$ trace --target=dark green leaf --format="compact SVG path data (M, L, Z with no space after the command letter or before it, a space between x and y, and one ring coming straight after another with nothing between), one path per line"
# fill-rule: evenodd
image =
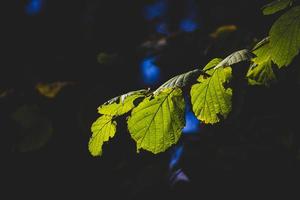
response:
M270 15L282 10L291 5L293 1L291 0L278 0L274 1L266 5L262 8L263 10L263 14L266 15Z
M270 36L271 56L272 60L280 67L286 66L290 64L295 56L299 53L300 43L300 5L291 9L280 17L273 25L270 31Z

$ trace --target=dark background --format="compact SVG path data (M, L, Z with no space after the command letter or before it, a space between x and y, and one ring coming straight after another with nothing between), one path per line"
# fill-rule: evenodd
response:
M1 30L3 34L0 88L12 92L0 99L1 119L1 150L4 154L2 161L4 185L9 187L9 194L43 198L48 196L87 199L93 196L99 199L114 199L120 196L125 199L181 199L201 199L205 194L226 196L242 191L244 196L261 192L275 194L287 186L291 190L296 191L292 182L297 179L299 168L299 131L298 124L299 98L297 94L299 87L295 82L295 70L289 69L279 74L279 82L268 89L261 87L249 87L243 78L235 79L232 84L236 93L233 100L234 109L228 120L214 126L202 125L196 133L183 135L179 145L184 144L184 152L177 166L189 177L190 182L178 181L174 185L170 185L170 174L174 173L167 168L173 150L158 155L142 152L136 155L134 142L130 138L125 125L120 122L116 137L104 147L104 156L96 159L89 155L87 146L90 135L90 125L98 117L96 109L100 104L113 97L128 91L149 87L154 88L174 75L187 71L196 67L202 67L213 57L224 57L236 50L250 48L259 40L266 36L271 25L278 16L262 16L261 7L270 1L253 0L249 1L220 0L196 1L173 0L167 1L168 8L164 15L151 19L145 18L145 7L156 2L149 0L44 0L40 9L36 12L26 10L30 0L12 0L2 2L1 9L3 14ZM21 140L19 134L20 128L11 116L22 105L37 105L40 111L53 124L53 135L43 147L27 152L20 152L15 148ZM68 81L73 83L65 88L54 98L50 99L39 94L34 88L38 82ZM155 57L155 64L160 68L160 78L152 83L144 83L140 66L142 60L149 57ZM209 35L222 25L235 25L238 29L219 38L213 38ZM197 21L197 27L191 31L182 30L179 25L182 19L194 12L193 20ZM169 34L158 33L154 25L164 20L168 23ZM234 73L244 75L247 66L242 66ZM100 53L109 57L108 61L98 61ZM161 39L167 42L165 46L156 44ZM193 2L193 9L186 9L189 2ZM299 65L299 58L292 65Z

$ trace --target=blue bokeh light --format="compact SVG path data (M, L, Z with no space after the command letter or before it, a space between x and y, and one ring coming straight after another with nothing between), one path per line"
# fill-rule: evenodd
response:
M191 32L195 31L198 27L198 23L194 20L190 18L186 18L186 19L181 20L180 24L179 27L180 25L180 30L184 32Z
M188 0L187 3L186 12L186 16L180 22L179 27L181 31L186 32L192 32L199 28L198 17L198 8L196 2L193 0Z
M159 0L154 3L146 6L144 8L144 15L145 19L149 20L153 20L154 19L162 16L166 13L167 9L167 1L165 0Z
M197 133L200 129L200 122L196 117L192 111L187 111L185 115L186 124L184 128L183 129L183 133L186 134L190 134Z
M40 13L42 9L43 5L43 0L32 0L28 1L28 2L25 7L25 13L29 15L36 15Z
M143 59L140 66L141 68L141 72L142 78L144 83L148 85L152 85L158 83L158 82L160 78L160 73L161 75L160 69L155 63L155 57L148 57L144 59Z
M175 167L178 163L180 159L183 152L184 148L183 144L179 146L176 146L172 153L169 164L169 168L171 169Z
M156 32L162 34L167 35L171 34L169 32L167 23L163 22L161 22L157 24L156 27Z

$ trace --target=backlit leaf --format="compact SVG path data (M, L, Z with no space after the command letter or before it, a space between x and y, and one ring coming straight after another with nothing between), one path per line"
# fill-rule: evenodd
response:
M103 143L109 140L109 138L115 135L117 123L114 119L115 117L120 116L128 112L135 107L134 102L137 98L144 97L150 90L139 90L137 91L133 91L114 98L108 101L102 105L98 108L98 112L103 115L96 120L92 125L91 130L93 134L89 142L89 149L90 153L94 156L102 156L102 147Z
M99 107L98 110L99 113L102 114L113 116L119 116L124 114L128 112L133 108L134 108L134 101L138 98L143 97L150 91L148 90L139 90L137 91L133 91L114 98L108 101Z
M215 58L211 60L203 69L205 71L207 71L213 68L221 62L223 60L220 58Z
M286 66L290 64L295 56L299 53L300 43L300 6L296 6L298 7L294 7L281 16L273 25L269 33L270 37L271 55L272 60L280 67Z
M231 77L231 67L220 67L216 69L211 69L206 72L211 76L207 77L200 75L198 79L199 83L192 86L191 91L191 99L193 110L197 118L203 122L212 124L216 123L220 121L220 116L226 118L230 111L231 111L231 107L232 89L224 87L224 83L227 83Z
M250 85L262 85L269 86L272 81L276 80L276 77L272 68L272 64L271 60L268 60L266 61L251 67L247 73L248 81Z
M102 147L103 143L107 141L115 135L116 131L116 125L117 125L116 121L113 120L112 116L102 115L104 116L99 117L92 125L91 130L93 134L89 142L89 149L90 153L94 156L101 156L102 154Z
M272 81L276 80L276 77L272 68L272 63L270 53L270 47L269 43L265 43L265 44L261 46L254 51L252 52L258 57L253 58L252 61L254 62L253 64L248 71L247 74L248 81L250 85L262 85L269 86Z
M184 126L184 112L185 104L181 89L177 88L168 88L162 90L156 94L152 97L148 97L143 100L137 107L133 109L131 115L128 120L128 128L132 138L136 141L137 145L137 150L142 149L150 151L155 154L164 151L179 140L182 130Z

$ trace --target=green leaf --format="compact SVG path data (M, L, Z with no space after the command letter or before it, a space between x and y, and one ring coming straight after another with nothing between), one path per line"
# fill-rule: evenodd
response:
M295 56L299 53L300 43L300 5L291 9L280 17L273 25L269 33L270 37L271 55L272 60L280 67L286 66L290 64Z
M51 121L43 115L42 115L38 106L34 105L23 105L16 110L12 115L12 119L16 121L19 125L20 129L20 133L17 138L18 142L14 145L14 150L21 152L27 152L37 150L41 148L48 143L53 134L53 127Z
M107 141L115 135L116 131L116 125L117 125L116 121L113 120L112 116L104 115L100 117L92 124L91 130L93 134L89 142L89 149L90 153L94 156L101 156L102 154L102 147L103 143Z
M266 37L260 41L253 47L252 51L254 51L261 47L262 46L270 42L270 37L268 37L270 36Z
M166 88L157 93L152 97L148 97L143 100L137 107L133 109L131 115L128 120L128 128L132 138L136 141L137 145L137 150L144 149L152 152L156 154L164 151L179 140L182 130L184 126L184 112L185 104L181 89L179 88Z
M240 62L247 61L248 61L253 57L252 53L248 50L246 49L242 49L244 50L240 50L233 53L228 56L222 61L217 65L216 66L215 68L231 66Z
M266 43L257 48L252 52L257 56L251 60L257 64L263 63L271 59L271 51L270 44L268 43Z
M176 88L174 87L182 88L191 83L191 81L197 80L196 79L202 72L201 70L197 69L194 70L190 71L189 72L178 75L172 78L160 86L154 93L158 93L163 90L167 88Z
M266 15L270 15L275 13L284 9L292 4L292 0L278 0L274 1L266 5L262 8L263 10L263 14Z
M252 66L247 73L247 75L248 81L250 85L262 85L269 86L272 81L276 80L276 77L272 68L272 63L270 59L266 61L256 65Z
M150 91L148 90L139 90L137 91L133 91L114 98L108 101L99 107L98 110L99 113L102 114L113 116L119 116L124 114L128 112L133 108L135 107L134 102L137 98L143 97Z
M265 43L254 51L252 52L258 57L253 58L252 60L254 63L250 68L247 73L247 75L248 81L250 85L262 85L269 86L271 82L276 80L276 77L272 68L272 64L270 52L270 47L269 43L265 42Z
M221 62L223 60L220 58L215 58L211 60L203 69L205 71L207 71L213 68Z
M91 130L93 134L89 142L89 149L90 153L94 156L102 156L102 147L103 143L109 140L109 138L114 136L116 131L116 127L117 123L113 119L118 116L120 116L128 112L135 107L134 102L137 99L141 97L145 97L150 90L139 90L137 91L133 91L114 98L108 101L102 105L98 108L98 112L103 115L96 120L92 125Z
M231 77L231 68L229 67L223 68L225 67L220 67L216 69L212 69L206 72L211 76L207 77L200 75L198 79L199 83L192 86L191 91L191 99L193 110L198 119L206 123L214 124L220 121L220 116L226 118L231 110L231 106L232 90L231 88L225 88L223 84L228 82Z

